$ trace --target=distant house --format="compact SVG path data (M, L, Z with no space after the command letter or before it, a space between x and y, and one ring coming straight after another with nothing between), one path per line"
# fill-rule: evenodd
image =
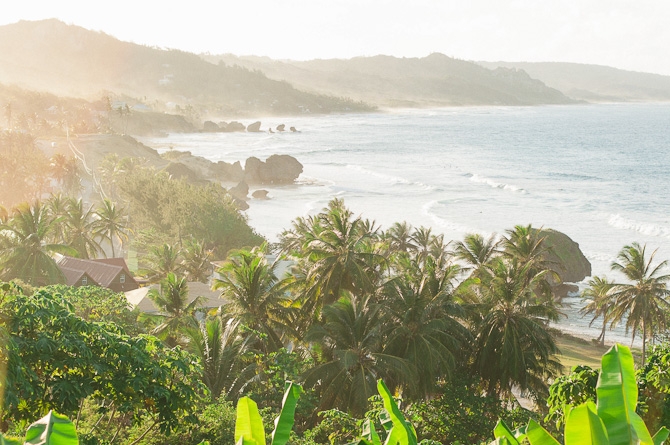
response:
M136 289L140 286L130 272L123 258L94 259L94 260L76 258L64 256L57 262L58 266L63 273L66 279L66 284L70 286L79 286L94 285L111 289L116 292L124 292Z

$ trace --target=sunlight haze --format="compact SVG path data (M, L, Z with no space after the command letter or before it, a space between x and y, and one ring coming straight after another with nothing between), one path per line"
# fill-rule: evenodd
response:
M477 0L469 2L418 0L410 5L406 2L370 0L311 1L297 0L274 2L263 0L217 3L198 0L180 3L177 8L165 2L118 0L103 8L96 2L70 1L33 1L17 2L3 8L0 25L26 20L57 18L67 23L107 33L119 39L145 45L199 53L267 56L276 59L302 60L352 57L382 54L400 57L423 57L435 51L464 60L485 61L555 61L599 64L630 70L670 75L670 60L666 57L670 34L666 21L670 15L670 3L649 0L636 2L596 0L585 2L578 0L555 2Z

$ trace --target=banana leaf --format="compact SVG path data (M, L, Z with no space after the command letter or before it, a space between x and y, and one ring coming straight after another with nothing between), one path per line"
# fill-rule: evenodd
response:
M30 425L26 433L25 444L30 445L78 445L79 443L74 424L65 416L50 411L46 416Z
M22 440L18 439L9 438L1 434L0 435L0 445L20 445L24 444Z
M607 445L610 443L608 439L608 434L604 424L596 412L596 405L592 402L588 402L572 409L568 414L565 426L565 445L573 444L588 445Z
M417 445L417 438L414 430L405 419L394 400L389 390L380 378L377 385L378 391L382 398L384 407L390 416L393 423L393 427L389 432L385 445Z
M256 403L251 399L247 397L243 397L239 399L237 406L237 413L235 429L235 440L238 445L265 445L265 434L263 424Z
M519 445L520 441L516 438L513 431L506 425L504 421L500 420L499 419L494 429L494 435L495 439L501 439L501 443L507 443L511 445Z
M374 445L382 445L381 440L378 434L375 429L373 421L368 419L363 423L362 430L362 434L363 438Z
M526 432L526 436L531 445L560 445L558 441L538 423L534 420L530 418Z
M614 345L602 358L602 368L596 389L597 395L597 414L605 425L610 445L627 445L633 443L644 445L654 445L651 436L644 422L635 411L638 398L638 389L635 374L633 358L629 348L621 345Z
M292 428L293 428L295 411L298 399L303 390L301 386L287 380L286 384L286 388L282 404L282 408L280 414L275 420L275 428L272 434L271 445L284 445L288 442Z
M661 427L657 432L652 438L654 445L663 445L667 439L670 435L670 430L669 430L665 427Z

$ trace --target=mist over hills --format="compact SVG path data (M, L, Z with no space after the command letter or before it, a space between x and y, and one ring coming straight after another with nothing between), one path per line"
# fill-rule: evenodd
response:
M0 85L26 91L100 102L103 98L134 103L158 113L177 111L197 125L196 120L221 117L247 117L317 113L372 111L379 107L425 107L471 105L522 105L567 104L582 101L631 101L670 100L670 76L629 72L601 66L548 63L476 63L452 58L438 53L422 58L399 58L388 56L361 57L345 60L280 61L263 57L223 55L198 55L182 51L150 47L122 41L106 34L52 19L39 21L24 21L0 27Z
M359 57L345 60L337 59L303 61L280 61L259 57L240 57L228 55L203 56L206 60L240 66L264 72L269 78L286 81L302 90L347 97L385 107L416 107L478 105L525 105L574 103L572 99L532 78L523 71L513 68L488 69L471 62L456 59L437 53L422 58L398 58L390 56Z
M490 69L505 68L520 69L528 73L532 77L540 80L547 85L560 91L572 98L592 102L664 101L670 101L670 76L630 71L599 65L551 62L530 63L526 62L477 62L483 66Z
M96 99L110 93L165 102L175 102L181 106L206 107L209 113L222 115L297 114L305 112L320 113L371 110L371 106L339 98L322 96L297 90L287 83L269 79L262 73L244 68L209 63L197 55L181 51L160 49L120 41L110 36L52 19L32 22L24 21L0 27L0 83L13 84L28 90L43 91L66 96Z

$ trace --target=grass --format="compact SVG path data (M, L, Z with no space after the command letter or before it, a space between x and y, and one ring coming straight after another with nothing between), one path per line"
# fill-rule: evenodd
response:
M595 368L600 368L602 355L610 349L611 345L602 346L594 341L590 341L556 330L552 329L552 333L561 353L557 356L559 360L564 367L564 374L570 373L572 367L576 365L586 365ZM640 366L641 358L641 349L633 346L631 349L637 366Z
M609 346L605 346L567 334L558 332L554 332L554 337L561 353L558 357L559 360L564 367L564 372L569 373L572 367L578 365L586 365L595 368L599 368L601 363L601 357L609 348Z

